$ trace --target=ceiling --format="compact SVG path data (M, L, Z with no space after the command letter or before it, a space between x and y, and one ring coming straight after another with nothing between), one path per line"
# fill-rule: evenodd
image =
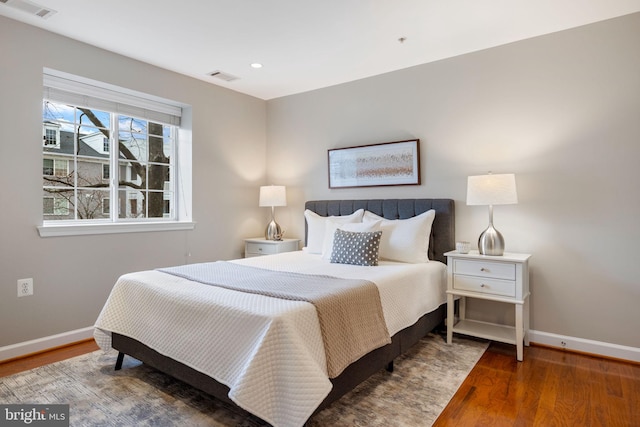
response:
M75 39L170 70L266 100L334 85L599 21L640 11L640 0L259 0L113 0L105 1L69 0L0 0L0 14ZM45 19L12 7L12 3L41 6L56 12ZM239 79L229 82L207 75L216 69ZM262 68L254 69L249 64L262 63Z

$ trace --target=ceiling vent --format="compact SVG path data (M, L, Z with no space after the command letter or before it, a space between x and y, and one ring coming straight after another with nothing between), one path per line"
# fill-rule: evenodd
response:
M229 82L240 79L239 78L230 74L217 70L212 72L208 73L208 75L228 82Z
M42 6L27 0L0 0L0 3L6 4L7 6L30 14L45 19L47 19L58 12L51 9L46 8Z

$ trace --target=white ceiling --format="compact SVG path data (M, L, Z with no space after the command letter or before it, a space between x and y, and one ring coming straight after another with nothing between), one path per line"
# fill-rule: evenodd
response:
M274 0L120 0L98 1L76 0L28 0L58 12L47 19L34 16L0 3L0 14L33 25L133 58L263 99L270 99L329 86L516 41L640 11L640 0ZM216 69L240 78L231 83L206 75ZM250 63L261 62L264 68L252 69Z

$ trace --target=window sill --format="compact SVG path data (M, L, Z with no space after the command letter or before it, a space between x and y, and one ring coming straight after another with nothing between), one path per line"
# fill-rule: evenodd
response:
M192 230L195 228L195 222L191 221L176 221L172 222L156 222L134 223L116 223L94 224L48 224L37 227L40 237L54 237L84 235L113 234L122 233L148 232L169 231Z

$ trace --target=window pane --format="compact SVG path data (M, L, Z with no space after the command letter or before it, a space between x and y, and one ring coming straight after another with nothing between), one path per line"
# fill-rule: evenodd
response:
M149 164L148 167L148 183L147 188L151 190L164 190L166 186L165 183L169 181L170 177L169 170L169 166L160 164Z
M103 165L108 165L108 161L92 161L85 159L78 159L77 166L77 185L83 187L94 187L98 188L107 186L109 184L103 181Z
M118 119L119 130L126 131L139 134L147 134L147 120L137 119L132 117L126 116L119 116Z
M169 145L167 146L163 137L159 136L155 136L149 135L149 155L148 159L150 162L161 163L169 163L169 157L171 152L170 139L168 142Z
M65 196L60 194L53 195L45 195L43 198L43 213L47 220L66 219L72 219L73 217L69 210L69 202ZM71 192L71 197L73 194Z
M166 157L169 158L171 157L175 141L175 137L174 128L170 126L163 126L163 149Z
M78 143L77 154L80 156L101 158L108 159L109 157L108 144L107 146L107 150L105 150L105 138L108 142L109 135L110 135L108 130L99 130L101 129L85 126L81 126L78 132Z
M71 106L63 104L60 104L44 100L43 103L43 122L60 122L75 123L75 108Z
M50 193L65 191L73 191L74 184L75 178L73 174L66 176L59 176L61 177L51 175L49 176L47 175L43 176L43 189ZM61 187L67 188L63 190Z
M146 217L145 199L144 195L145 193L138 190L118 190L119 208L119 218L142 218Z
M111 122L111 114L107 112L87 108L83 108L79 107L77 115L79 124L86 125L94 126L103 129L109 129Z
M148 192L148 218L164 218L164 207L165 203L164 198L164 192Z
M132 160L142 161L143 162L147 160L147 137L143 134L138 134L121 130L119 134L119 148L121 156L122 157Z
M54 197L54 215L65 217L72 217L73 214L70 210L70 203L68 199L60 197Z
M103 214L103 200L108 200L109 192L104 190L96 189L80 189L78 193L76 209L77 211L78 219L92 219L109 218L109 214Z
M164 127L162 124L152 122L148 122L148 134L151 136L157 136L161 137L163 135Z
M138 162L132 161L121 161L119 164L119 188L130 187L140 189L144 184L144 180L146 180L146 168Z

